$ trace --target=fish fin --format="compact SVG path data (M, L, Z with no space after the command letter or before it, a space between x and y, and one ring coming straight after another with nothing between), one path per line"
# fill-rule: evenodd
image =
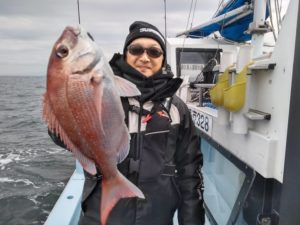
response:
M46 93L44 94L43 107L43 117L44 121L48 124L48 129L53 133L54 133L59 136L59 137L66 146L68 150L70 150L73 154L78 160L84 169L91 174L94 175L97 173L96 167L94 162L82 154L78 149L72 142L66 134L64 130L61 126L55 115L52 110L51 105Z
M120 153L119 151L118 159L117 160L118 164L122 162L127 156L129 152L129 148L126 148L124 145L124 149L121 149Z
M136 86L136 85L129 81L120 77L115 75L114 78L115 83L120 96L126 97L130 97L142 95Z
M98 82L98 83L94 81L93 83L94 93L93 95L94 103L95 106L98 114L99 124L100 130L105 137L106 133L103 127L102 116L101 116L103 108L102 109L103 93L103 87L101 87L102 83L100 82ZM94 73L93 75L94 79L96 77L101 77L101 80L103 76L97 73Z
M44 94L43 105L43 120L47 123L48 127L48 128L51 132L59 135L59 130L61 129L59 124L57 120L55 115L52 110L51 104L47 95L47 93Z
M117 163L121 163L127 156L129 152L130 144L129 145L130 140L130 136L129 132L122 132L123 136L122 141L120 144L118 154ZM127 128L128 127L124 128L127 129Z
M101 223L102 225L106 225L107 220L110 213L113 208L121 198L128 198L137 197L143 199L145 199L145 197L141 190L132 183L127 179L118 171L118 175L114 178L110 179L103 179L102 182L102 187L101 204L100 211L101 219Z
M78 160L84 169L86 171L92 175L96 175L97 172L96 167L94 161L92 161L92 160L88 158L84 155L76 148L75 148L71 150L76 159L78 159Z

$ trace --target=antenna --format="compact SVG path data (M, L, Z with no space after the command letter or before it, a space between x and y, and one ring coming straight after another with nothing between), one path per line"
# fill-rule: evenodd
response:
M77 0L78 16L79 26L80 24L80 9L79 0Z

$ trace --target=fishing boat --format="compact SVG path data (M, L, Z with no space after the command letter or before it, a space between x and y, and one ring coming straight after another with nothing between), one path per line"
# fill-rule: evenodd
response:
M300 183L298 176L300 169L299 135L300 131L300 109L298 97L300 93L300 78L298 74L300 58L300 27L299 0L291 0L283 21L272 13L272 2L278 4L277 0L232 0L221 6L211 21L180 32L176 37L167 39L167 60L177 77L181 77L184 81L177 94L187 103L201 140L201 150L204 156L203 170L205 187L204 197L206 214L206 224L219 225L228 224L245 225L298 225L300 220L299 212L300 198L298 194ZM80 205L84 176L80 164L76 162L76 169L50 214L45 224L50 225L76 225L80 214ZM274 32L275 45L266 45L266 34ZM273 25L267 22L272 16L277 18L277 23ZM274 26L281 26L279 34L274 31ZM175 214L174 225L178 224Z

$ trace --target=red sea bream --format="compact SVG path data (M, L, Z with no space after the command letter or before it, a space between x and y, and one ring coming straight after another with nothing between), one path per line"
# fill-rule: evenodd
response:
M50 130L60 137L67 147L74 155L78 159L85 170L92 175L96 174L96 166L100 170L103 176L102 183L102 194L100 212L102 225L106 224L110 212L117 202L122 198L135 197L144 198L143 193L120 173L117 168L117 164L124 160L128 153L129 147L130 136L124 120L125 117L120 98L120 96L135 96L140 94L137 88L131 83L114 75L110 67L103 54L89 33L86 32L81 28L66 27L61 36L55 44L52 51L48 65L46 94L45 92L44 97L43 116Z

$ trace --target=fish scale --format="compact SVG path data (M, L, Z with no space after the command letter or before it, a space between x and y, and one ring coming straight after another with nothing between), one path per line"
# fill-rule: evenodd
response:
M90 137L91 140L95 139L97 134L100 136L99 139L102 139L102 133L96 131L100 129L102 130L101 126L96 109L95 104L92 100L92 95L88 93L91 91L84 91L90 89L89 85L80 82L75 84L69 91L70 95L77 97L75 98L69 98L69 105L71 102L71 108L72 112L76 119L77 125L80 129L78 131L84 135ZM87 146L83 145L82 150L88 149ZM91 152L86 152L89 157ZM102 141L97 144L102 145ZM76 93L71 93L74 91ZM90 143L86 143L87 145Z

